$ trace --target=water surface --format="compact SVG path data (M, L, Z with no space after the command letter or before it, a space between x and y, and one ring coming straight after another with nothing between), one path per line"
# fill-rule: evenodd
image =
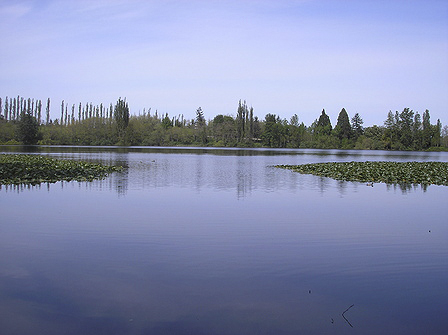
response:
M33 152L60 158L78 159L123 165L126 171L92 183L63 182L35 187L0 187L0 323L3 334L429 334L446 334L448 330L448 228L446 223L448 186L399 186L380 184L369 187L362 183L344 182L277 169L272 165L340 161L392 160L397 161L448 161L447 153L360 151L178 148L34 147ZM3 152L25 151L17 147L0 147Z

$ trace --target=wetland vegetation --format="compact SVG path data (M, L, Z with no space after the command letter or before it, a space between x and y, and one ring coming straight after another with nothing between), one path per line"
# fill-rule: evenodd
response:
M335 162L297 165L278 165L275 167L287 169L304 174L309 174L332 178L337 180L361 182L366 182L373 186L373 183L380 182L390 184L416 184L429 185L431 184L448 186L448 162L401 162L379 161L351 162Z
M91 181L97 179L103 179L109 174L113 172L121 171L122 167L104 165L88 162L65 159L56 159L40 155L12 154L0 154L0 184L30 184L34 185L42 183L53 183L59 181L69 181L73 180L80 181Z

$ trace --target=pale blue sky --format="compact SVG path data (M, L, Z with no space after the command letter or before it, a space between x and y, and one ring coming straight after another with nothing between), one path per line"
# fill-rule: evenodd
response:
M42 1L0 0L0 97L20 96L52 101L52 118L60 117L60 103L64 99L69 105L90 102L94 104L116 102L118 97L127 97L133 115L148 107L173 116L182 113L188 118L194 117L195 110L201 105L207 119L222 114L235 114L239 99L246 100L261 120L268 113L275 113L288 120L295 112L306 125L311 125L324 107L334 125L343 106L351 117L358 111L366 125L383 124L389 110L402 110L405 106L420 112L430 109L432 124L439 118L445 124L448 120L448 1L425 0L353 1L294 0L226 1L189 0L181 1L105 0L46 0Z

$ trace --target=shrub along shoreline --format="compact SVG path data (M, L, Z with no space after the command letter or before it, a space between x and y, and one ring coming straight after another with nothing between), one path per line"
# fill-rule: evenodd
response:
M40 155L16 154L0 154L0 185L21 184L27 184L36 185L42 183L54 183L60 181L92 181L96 179L103 179L113 172L121 171L123 167L114 166L110 166L82 161L58 159Z
M318 176L328 177L333 179L345 181L374 183L403 184L441 185L448 186L448 162L400 162L378 161L367 161L365 162L336 162L296 165L278 165L274 167L287 169L304 174L310 174Z

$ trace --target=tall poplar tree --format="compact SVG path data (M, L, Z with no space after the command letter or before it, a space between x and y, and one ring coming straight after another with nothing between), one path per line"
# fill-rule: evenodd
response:
M14 118L15 116L16 115L20 115L21 105L21 99L19 94L17 97L16 108L16 110L14 111ZM10 114L10 120L13 116L13 115Z
M406 148L411 148L413 143L414 112L408 108L404 108L404 109L399 115L399 122L400 140L401 144Z
M4 110L4 115L7 115L9 112L9 101L8 96L6 96Z
M50 98L47 99L46 112L46 124L48 125L50 122Z
M413 144L413 148L416 150L421 150L422 146L422 125L421 116L417 111L414 116L413 128L412 130Z
M431 142L432 134L433 130L430 121L430 114L428 109L427 108L423 114L422 131L422 137L423 149L427 149L431 146Z
M42 101L40 100L38 100L37 105L37 120L39 125L41 124L42 112Z
M63 125L64 119L64 100L62 100L61 107L61 112L60 125Z
M119 135L120 136L122 136L129 123L129 114L130 116L128 104L126 101L126 97L123 101L120 96L117 102L114 109L114 117Z

